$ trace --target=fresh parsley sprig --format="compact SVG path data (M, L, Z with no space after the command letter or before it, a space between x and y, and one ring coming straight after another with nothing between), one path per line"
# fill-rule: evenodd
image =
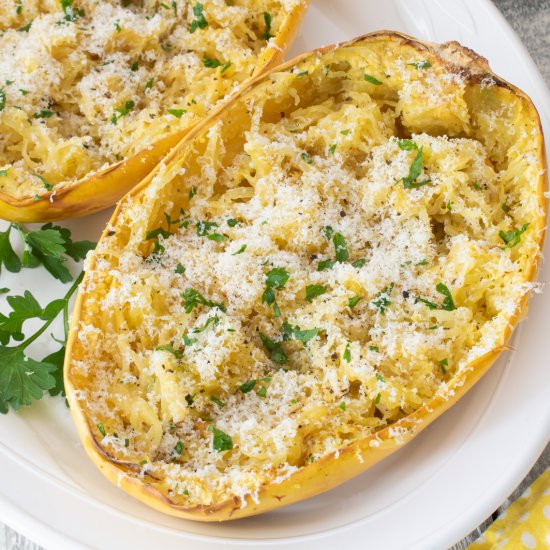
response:
M29 290L21 296L11 296L6 299L12 310L8 315L0 314L0 413L6 414L11 407L15 412L23 406L31 405L33 400L39 400L47 390L53 396L64 392L62 371L65 352L65 344L56 352L40 360L36 360L26 355L25 350L44 333L61 312L63 312L65 340L66 341L68 333L69 301L83 278L83 271L67 292L63 298L54 300L43 308ZM24 323L30 319L38 319L45 322L34 334L25 339L22 331ZM10 340L20 341L19 345L9 346Z
M70 282L73 278L70 272L65 265L68 258L78 261L86 257L87 252L95 248L96 243L89 241L72 241L70 229L48 223L37 230L28 231L21 225L17 223L11 223L6 230L0 233L0 271L3 265L11 273L18 273L22 267L34 268L42 264L48 272L57 279L64 283ZM20 257L14 250L10 241L11 230L16 230L23 244L23 250Z

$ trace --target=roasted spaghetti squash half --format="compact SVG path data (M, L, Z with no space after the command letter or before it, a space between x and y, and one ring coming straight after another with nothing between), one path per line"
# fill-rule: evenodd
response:
M309 0L205 0L201 2L146 0L3 0L0 9L0 218L18 221L44 221L84 215L111 206L150 172L163 156L184 136L188 129L250 77L280 62L304 15Z
M168 514L205 521L240 518L286 505L330 489L364 470L406 443L461 397L482 376L502 350L526 306L534 281L545 229L545 164L543 138L537 112L527 96L491 73L485 61L456 43L435 46L395 33L381 32L309 53L255 80L221 111L198 125L155 171L121 202L88 264L76 307L65 366L65 380L71 409L87 453L106 476L135 497Z

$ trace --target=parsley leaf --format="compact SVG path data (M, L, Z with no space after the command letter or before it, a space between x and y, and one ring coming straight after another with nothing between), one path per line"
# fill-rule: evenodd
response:
M187 288L184 293L181 294L181 297L184 298L184 307L186 313L191 313L196 306L200 305L204 305L210 308L217 308L226 313L226 308L224 302L216 302L206 299L202 294L195 290L191 288Z
M375 307L381 314L385 314L385 312L392 302L391 303L390 295L394 287L393 283L382 290L371 302Z
M115 108L115 115L114 113L111 119L111 122L116 125L119 119L127 115L134 109L135 105L134 100L130 100L125 102L124 106Z
M333 237L333 242L335 249L335 257L337 262L346 262L349 258L349 254L346 243L345 239L341 233L335 233Z
M359 296L356 295L348 300L348 305L350 309L353 309L363 297Z
M359 259L352 262L352 266L359 269L363 267L366 263L366 259Z
M222 65L222 64L219 60L212 58L207 57L203 59L204 66L207 68L216 68Z
M68 22L74 22L78 19L85 16L85 12L81 9L77 7L73 7L74 0L60 0L61 6L63 10L65 15L64 20Z
M409 66L412 66L419 70L429 68L433 65L429 62L430 61L424 60L423 61L408 63Z
M208 428L209 431L213 433L212 446L214 451L221 452L233 449L233 443L232 439L229 435L218 429L211 424Z
M262 295L262 303L266 303L268 305L273 305L275 316L280 318L280 310L276 300L275 290L278 290L283 288L291 275L283 268L274 268L266 273L266 289Z
M195 14L195 19L191 23L189 30L191 34L195 32L197 28L204 29L208 26L208 22L205 18L203 11L204 7L202 3L198 2L192 8L194 16Z
M40 399L45 391L49 391L53 396L64 392L62 377L62 370L65 347L39 361L25 355L25 349L47 330L49 326L62 310L64 315L65 340L68 332L68 303L83 277L82 272L63 299L55 300L43 308L28 290L21 296L8 297L7 300L12 309L8 317L0 313L0 413L7 413L10 407L15 410L31 404L33 400ZM16 346L6 346L10 339L23 340L22 328L24 321L34 318L46 321L41 328L28 338Z
M177 359L181 359L183 356L183 350L177 349L170 345L162 345L157 347L156 346L155 351L165 351L172 354Z
M405 189L414 189L431 183L430 179L425 180L420 182L416 181L421 174L423 166L423 147L420 147L410 167L408 176L402 179Z
M436 286L436 291L443 295L444 299L440 308L447 311L452 311L456 309L451 292L446 285L442 283L438 283Z
M348 363L352 362L351 361L351 353L350 344L349 341L346 345L343 355L343 359Z
M318 334L321 329L317 328L303 330L298 326L293 326L287 322L284 322L282 326L283 340L286 341L290 339L294 339L302 342L306 347L308 342Z
M333 261L329 259L319 261L317 270L319 271L323 271L329 269L331 269L334 265L334 261Z
M263 345L270 352L271 356L271 360L279 364L283 364L287 362L288 358L285 353L280 343L273 340L268 337L264 334L260 332L259 335Z
M271 35L272 18L269 12L264 12L263 15L264 20L266 29L264 33L261 38L267 41L275 35Z
M508 230L507 232L501 231L499 233L499 237L504 241L505 245L502 249L511 248L515 246L521 242L521 236L527 229L530 223L526 223L520 228L515 227L513 230Z
M366 73L364 75L364 80L374 85L379 86L383 84L382 82L373 76Z
M239 390L243 393L248 393L253 390L255 386L257 381L253 379L246 382L239 386Z
M26 356L20 347L1 347L0 348L0 412L6 414L10 405L15 411L24 406L31 405L32 400L41 399L43 392L55 388L56 381L52 374L56 369L55 365L35 360Z
M312 302L314 298L319 296L327 292L327 288L325 286L321 285L307 285L306 288L306 294L305 299L310 302Z
M413 140L407 139L398 139L397 142L399 149L406 151L418 150L418 146L417 145Z
M183 115L184 114L188 111L184 109L168 109L167 112L173 116L179 119L181 119Z
M9 238L12 227L11 223L6 231L0 233L0 271L3 264L9 272L15 273L19 272L21 268L21 261L13 249Z

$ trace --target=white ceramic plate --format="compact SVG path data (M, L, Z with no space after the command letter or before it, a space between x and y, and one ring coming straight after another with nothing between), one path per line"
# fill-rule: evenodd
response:
M459 403L410 444L358 478L326 494L260 517L223 524L202 524L166 517L140 504L106 481L84 454L63 399L45 399L19 414L0 418L0 518L44 546L57 549L85 547L126 549L169 548L217 549L223 546L316 549L348 548L417 549L442 549L456 542L488 516L521 481L550 438L550 372L546 343L550 311L550 293L532 299L529 317L515 334L515 351L506 353L476 387ZM292 54L382 28L399 30L432 41L458 40L489 59L494 70L529 93L541 112L544 128L550 136L550 95L528 54L494 6L486 0L314 0L293 49ZM26 270L14 277L2 272L2 284L19 293L28 287L44 302L65 292L47 275L36 270ZM105 213L68 224L79 238L96 239L109 214ZM54 345L45 341L35 350L39 358L54 350ZM549 271L546 265L539 279L544 280Z

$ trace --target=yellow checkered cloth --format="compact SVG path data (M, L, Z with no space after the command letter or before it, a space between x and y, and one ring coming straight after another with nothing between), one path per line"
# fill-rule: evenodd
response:
M469 546L467 550L523 550L527 549L546 550L550 549L550 469L547 469L510 507L501 514L498 518L485 532L480 538Z

